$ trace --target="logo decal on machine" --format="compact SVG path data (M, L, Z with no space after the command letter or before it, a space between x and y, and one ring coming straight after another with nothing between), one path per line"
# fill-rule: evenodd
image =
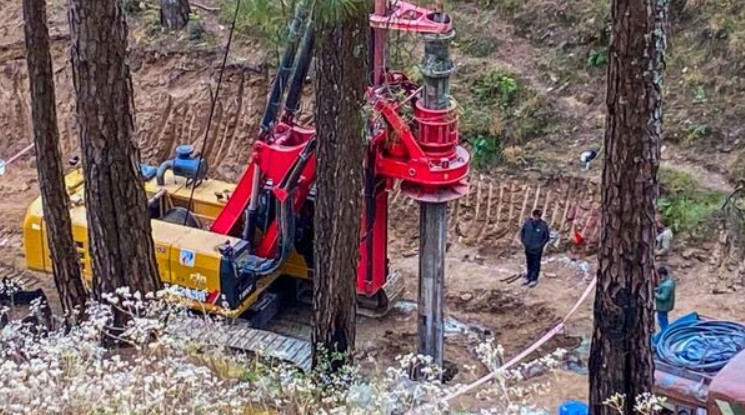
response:
M179 263L183 266L190 267L194 267L195 259L195 253L194 251L182 249L181 251L180 249L179 259Z
M172 286L172 292L177 295L193 300L201 302L207 302L207 298L212 297L207 291L203 290L194 289L176 285Z

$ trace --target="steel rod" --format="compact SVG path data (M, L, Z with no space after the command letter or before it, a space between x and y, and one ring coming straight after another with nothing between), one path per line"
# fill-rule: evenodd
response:
M421 203L420 214L420 235L419 278L418 333L419 337L418 350L419 355L431 356L434 363L441 367L443 363L444 325L444 318L443 314L445 255L447 232L447 203Z

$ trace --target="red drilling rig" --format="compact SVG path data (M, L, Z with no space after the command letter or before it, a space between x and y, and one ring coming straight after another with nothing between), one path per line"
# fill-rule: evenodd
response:
M193 146L178 146L175 158L164 162L158 167L142 166L148 195L158 267L163 282L175 288L175 294L186 298L192 308L240 318L247 323L227 340L231 347L249 350L260 346L264 353L307 366L310 349L306 334L297 335L277 329L282 316L275 318L285 297L301 299L313 280L313 220L316 171L316 135L313 127L299 124L296 118L301 92L309 71L315 36L312 23L308 23L307 0L301 1L290 27L288 40L261 125L261 133L253 145L250 164L237 185L207 179L207 165L201 155L192 155ZM447 227L446 202L466 195L470 156L458 143L458 117L449 94L449 80L454 68L448 49L453 33L451 18L440 9L432 11L401 1L376 0L370 19L373 42L371 61L373 73L366 97L372 113L367 123L364 199L356 290L361 314L377 316L387 312L402 294L403 284L397 273L391 272L387 253L389 193L398 182L404 194L420 203L419 352L442 364L444 265ZM417 32L424 37L424 51L421 67L423 86L415 84L401 71L389 70L386 65L386 30ZM24 228L27 267L51 273L40 198L29 207ZM81 171L77 169L67 175L68 189L74 202L71 211L76 242L85 276L91 278ZM196 327L184 329L196 333Z
M401 1L376 0L370 22L373 33L372 61L373 77L367 92L368 103L374 108L374 115L368 123L368 157L365 161L365 195L357 279L357 290L362 306L370 308L387 307L391 296L384 288L390 281L387 253L388 193L399 180L403 192L420 203L420 254L419 313L420 353L434 356L442 364L442 312L446 231L446 203L466 194L470 155L459 145L458 118L454 101L450 99L449 82L454 66L449 53L449 43L454 33L450 16L440 10L429 10ZM280 258L282 215L270 224L260 240L253 241L261 192L268 188L280 205L288 205L288 211L299 212L312 192L315 176L315 133L312 128L294 123L301 86L307 76L314 35L312 26L307 28L299 53L294 46L304 16L301 11L291 26L289 46L284 56L281 68L292 68L292 58L298 57L283 115L278 122L274 122L289 72L281 72L277 75L262 126L261 138L254 144L251 162L225 207L212 225L211 231L224 234L238 234L238 224L244 222L242 237L248 241L255 256L261 258ZM402 72L386 68L386 32L390 30L414 32L423 36L425 46L421 69L424 81L420 88ZM405 107L414 112L413 120L406 120L401 114Z

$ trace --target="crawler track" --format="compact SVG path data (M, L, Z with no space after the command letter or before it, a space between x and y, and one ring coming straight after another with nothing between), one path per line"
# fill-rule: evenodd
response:
M213 324L206 320L198 318L185 318L169 324L169 329L175 334L187 337L196 341L224 346L234 350L255 354L291 363L302 370L307 371L311 370L311 344L309 340L284 335L276 332L252 328L242 321L237 321L219 329Z

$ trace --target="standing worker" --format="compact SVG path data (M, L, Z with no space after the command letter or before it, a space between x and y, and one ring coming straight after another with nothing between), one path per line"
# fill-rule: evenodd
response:
M657 224L657 233L655 247L655 257L666 256L670 252L672 243L673 233L670 227L665 226L664 220L660 218Z
M540 271L541 259L544 248L550 239L550 233L548 225L542 218L542 212L539 208L532 212L532 217L526 220L520 232L521 241L525 249L527 268L526 278L523 284L531 288L536 286Z
M671 272L667 266L660 266L657 270L658 281L655 290L655 298L657 317L660 332L664 331L669 326L668 313L674 309L675 301L675 294L676 284Z

